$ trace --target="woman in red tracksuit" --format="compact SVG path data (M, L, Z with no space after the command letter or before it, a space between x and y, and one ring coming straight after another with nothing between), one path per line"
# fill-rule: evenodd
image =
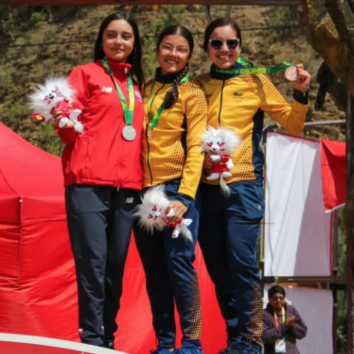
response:
M140 92L143 82L141 59L142 52L137 25L130 15L122 13L116 13L109 16L102 22L95 46L95 59L93 63L79 66L72 71L69 80L76 92L73 108L82 110L79 120L83 123L84 131L81 135L69 126L58 128L61 112L56 110L54 120L60 137L66 145L62 158L62 162L65 181L65 196L69 233L76 266L78 289L79 317L79 329L82 342L114 349L114 334L117 330L116 317L122 292L122 281L125 263L133 225L133 214L142 185L142 172L140 163L142 127L144 113L142 100Z

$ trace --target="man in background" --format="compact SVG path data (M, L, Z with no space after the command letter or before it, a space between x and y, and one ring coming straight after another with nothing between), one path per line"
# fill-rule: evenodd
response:
M300 354L296 346L296 339L301 339L305 337L307 332L307 328L301 317L297 311L293 306L286 303L285 298L286 295L283 287L277 285L271 287L268 291L268 296L269 302L263 312L263 330L262 339L264 343L264 354L286 353L289 354Z

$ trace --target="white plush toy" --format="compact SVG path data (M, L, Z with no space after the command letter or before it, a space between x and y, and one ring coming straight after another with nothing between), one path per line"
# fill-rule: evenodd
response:
M134 214L140 218L139 224L147 229L148 232L152 233L154 228L161 230L166 226L172 227L174 229L172 233L172 238L177 238L181 234L189 241L193 241L191 232L189 231L188 226L192 223L192 219L185 219L181 218L177 223L172 224L167 221L167 217L171 217L175 214L172 209L167 216L166 214L166 210L171 202L166 195L164 191L164 186L161 185L150 189L146 192L142 198L142 203L138 207L138 212Z
M43 85L39 85L32 94L29 95L30 107L34 110L33 117L38 121L48 122L52 117L53 111L58 108L62 113L63 118L59 122L59 128L65 127L69 120L69 119L73 121L75 130L80 133L84 132L82 123L78 121L77 117L81 114L81 110L71 108L74 98L75 91L71 87L67 79L59 77L60 78L48 78Z
M219 183L222 191L225 195L230 195L230 190L225 181L224 178L232 177L230 170L234 169L232 158L232 155L240 145L241 140L235 132L226 128L222 128L216 129L210 126L209 126L201 138L203 143L201 150L203 152L211 152L212 154L210 157L213 163L213 173L206 178L209 180L214 180L219 179Z

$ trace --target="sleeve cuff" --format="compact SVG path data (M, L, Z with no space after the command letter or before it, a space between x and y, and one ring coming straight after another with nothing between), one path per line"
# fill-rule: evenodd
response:
M175 200L176 200L182 203L189 209L191 205L194 200L194 199L187 195L180 193L178 193Z
M293 96L294 100L295 100L301 104L306 105L309 103L309 90L308 90L305 92L300 91L296 89L294 89Z
M67 144L72 142L75 141L79 134L78 132L71 128L62 128L56 127L55 130L58 135L62 141L63 143Z

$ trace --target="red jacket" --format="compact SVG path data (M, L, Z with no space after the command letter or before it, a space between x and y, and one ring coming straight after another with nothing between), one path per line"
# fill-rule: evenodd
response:
M140 160L144 110L141 96L138 86L134 84L135 98L135 108L133 118L133 125L137 134L133 141L126 141L121 134L125 124L123 110L116 88L111 77L106 71L100 60L96 62L80 66L74 69L70 75L69 80L76 92L73 108L83 110L78 119L84 124L84 132L80 134L69 128L57 128L57 132L63 142L67 144L62 155L62 161L65 185L78 184L101 185L140 190L142 187L142 172ZM125 64L110 63L114 75L126 99L127 104L129 107L129 97L127 83L127 72L131 69L131 65Z

